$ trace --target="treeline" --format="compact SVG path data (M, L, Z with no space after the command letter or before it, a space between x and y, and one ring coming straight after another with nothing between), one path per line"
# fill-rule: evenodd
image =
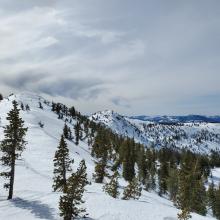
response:
M219 194L220 186L209 185L208 179L211 175L211 169L215 167L220 167L220 153L213 150L209 156L205 155L196 154L186 149L181 150L177 150L164 147L157 151L154 147L146 148L140 144L135 143L135 139L125 138L112 132L111 130L100 124L97 124L91 121L86 117L75 111L72 115L66 107L60 104L54 104L52 110L56 112L59 118L67 121L66 117L70 116L77 121L75 128L75 138L81 140L89 139L88 144L91 148L91 155L96 159L95 166L95 172L93 175L95 183L104 183L105 177L107 182L102 189L114 198L119 198L119 185L118 180L121 175L128 183L124 190L122 199L139 198L142 190L150 191L154 190L161 196L168 196L173 202L175 206L182 211L178 214L178 219L186 219L190 218L190 212L194 212L206 216L208 209L212 209L213 216L220 220L220 208L219 204L220 198ZM204 186L208 185L208 192ZM68 120L71 124L71 119ZM57 105L59 110L57 111Z
M158 195L168 197L180 211L177 218L186 220L190 217L190 212L195 212L201 215L206 215L208 210L211 209L214 216L220 220L220 185L215 187L214 183L208 184L208 178L212 176L211 169L220 166L220 153L213 151L210 156L196 154L184 149L180 151L164 147L159 150L153 147L145 148L143 145L136 143L134 139L126 138L116 134L102 125L89 120L86 116L81 115L74 107L69 108L62 104L43 101L55 113L59 119L64 121L64 126L60 141L54 156L54 170L53 189L62 193L59 200L60 215L66 220L70 220L76 218L87 211L81 207L86 184L88 184L85 160L81 161L76 172L72 172L73 160L69 155L69 149L67 145L67 140L79 145L81 141L87 142L92 155L95 159L95 171L93 175L94 181L103 185L103 190L108 194L114 198L120 198L119 185L119 177L123 177L128 183L124 189L122 199L126 200L131 199L138 199L141 195L142 190L151 191L156 191ZM18 103L13 100L13 108L8 114L7 119L9 123L4 130L5 137L1 143L1 147L2 157L0 158L2 165L6 167L5 171L0 174L8 180L4 185L9 191L8 199L12 199L13 193L15 166L15 162L20 156L26 145L25 137L27 129L24 125L24 121L20 118L19 113ZM20 109L30 111L30 107L21 103ZM39 109L45 110L41 100L39 100ZM43 130L43 121L40 126ZM207 191L205 185L209 185Z
M140 144L135 143L133 139L126 139L114 134L107 129L102 128L97 131L92 148L91 154L97 159L96 164L94 178L97 183L102 183L105 177L110 178L110 180L103 189L113 197L117 197L118 193L116 190L118 183L117 184L118 173L121 173L122 177L129 183L130 191L139 196L131 198L139 198L142 187L146 191L154 190L157 191L160 196L167 196L173 201L175 206L181 210L178 216L181 219L188 219L190 216L190 212L194 212L206 216L208 208L212 210L213 214L216 218L220 219L220 208L219 203L220 199L219 194L220 187L219 186L215 188L214 185L210 185L208 192L205 187L208 183L208 179L211 175L211 168L218 167L219 165L220 154L213 151L210 156L195 154L190 151L185 149L177 151L167 148L163 148L159 150L155 150L154 148L146 148ZM114 171L113 176L109 176L108 170ZM126 188L123 193L126 194L127 188Z

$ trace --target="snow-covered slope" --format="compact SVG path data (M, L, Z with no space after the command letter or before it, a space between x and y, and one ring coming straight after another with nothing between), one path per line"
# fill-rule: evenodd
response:
M122 116L112 111L107 110L105 111L97 112L90 117L90 119L98 123L102 123L111 129L118 134L132 138L134 138L136 142L140 142L146 146L152 146L158 148L162 147L179 148L187 148L194 152L201 153L210 153L211 150L220 150L220 124L218 123L195 122L181 123L158 123L157 121L147 120L147 117L143 120L139 120L138 118Z
M57 115L51 111L51 107L43 103L43 99L35 94L23 93L24 94L15 95L3 100L0 104L0 115L1 119L0 128L0 140L3 140L3 127L7 122L5 118L12 106L11 101L15 99L19 102L30 105L30 111L21 111L21 115L29 129L27 135L28 144L25 151L23 152L22 157L16 164L15 186L14 199L10 201L6 201L6 193L2 187L4 179L0 179L0 220L35 220L39 219L60 220L59 213L58 204L60 193L54 193L52 190L53 166L53 157L58 144L61 133L64 125L64 121L57 118ZM178 211L171 202L164 198L159 197L157 194L143 191L141 198L137 201L130 200L126 201L118 199L114 199L107 195L102 190L102 184L95 184L92 180L92 174L94 170L94 160L90 154L90 150L87 145L87 140L84 142L81 141L77 147L73 142L68 141L71 158L75 161L73 167L76 168L80 160L85 159L88 173L88 178L93 184L86 186L86 192L84 196L86 209L91 219L100 220L175 220ZM193 213L193 220L214 219L210 217L203 217ZM127 184L121 179L120 181L121 189ZM43 104L43 109L38 108L39 99ZM39 121L45 124L43 128L38 125ZM71 124L67 124L73 129L74 120ZM131 132L137 127L131 126ZM131 122L124 120L129 124Z

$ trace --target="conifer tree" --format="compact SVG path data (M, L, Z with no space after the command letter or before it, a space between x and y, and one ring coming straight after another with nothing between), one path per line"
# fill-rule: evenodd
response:
M30 111L30 108L28 104L26 104L25 109L26 107L26 111Z
M60 197L59 207L60 211L60 216L65 220L69 220L76 219L82 213L86 212L87 211L79 206L84 202L82 198L82 197L85 190L85 187L88 183L87 178L85 161L83 160L82 160L77 171L70 176L67 181L67 189L63 196Z
M41 102L39 102L39 108L42 109L43 109L43 106Z
M167 186L168 170L168 166L167 162L163 161L161 161L160 169L158 171L158 177L159 189L159 193L158 193L160 196L167 193L167 188L168 190Z
M142 189L140 184L137 178L135 176L132 181L130 181L127 187L125 187L123 194L123 195L122 199L126 200L133 199L140 199L138 198L142 195L141 194Z
M107 169L108 168L107 163L107 156L103 155L103 157L99 159L97 159L99 160L95 162L96 166L95 167L95 173L93 174L93 178L94 178L96 183L103 183L104 177L108 176Z
M218 188L215 192L216 201L215 202L215 211L214 216L219 220L220 220L220 183L218 187Z
M78 145L79 144L80 134L81 126L80 128L80 124L78 121L74 127L75 131L75 144Z
M211 209L213 214L214 217L216 213L215 207L216 199L216 192L213 180L212 182L209 186L207 193L208 201L208 205Z
M178 213L178 219L181 220L187 220L191 218L191 216L189 211L187 208L182 210L180 211L182 212Z
M2 172L0 175L8 179L9 179L9 183L4 184L4 188L9 189L9 192L8 199L12 199L13 195L14 182L15 170L15 160L19 158L21 154L24 149L27 142L24 140L27 130L28 129L24 127L24 121L20 118L19 114L18 103L15 101L12 102L13 106L12 110L8 113L7 118L9 122L9 124L5 126L4 133L5 137L1 144L2 157L0 159L2 163L2 165L8 167L9 171Z
M93 175L94 178L96 183L102 183L104 179L104 177L108 176L107 169L108 167L107 162L108 164L109 154L109 149L110 147L109 138L105 132L106 131L99 131L95 139L95 141L92 147L92 153L91 151L92 156L96 157L97 161L96 160L95 172Z
M169 176L167 180L167 184L170 200L171 200L175 203L176 202L176 198L178 190L178 170L176 166L169 169Z
M119 176L119 173L116 171L112 176L110 182L105 184L103 188L104 191L112 197L114 198L118 198L119 194L119 190L118 192L119 186L118 180Z
M65 192L67 187L67 179L66 174L72 170L71 167L71 163L73 163L73 160L70 160L69 155L69 150L67 145L64 139L64 137L62 134L61 138L57 151L55 152L55 156L53 161L54 163L54 176L53 181L54 179L53 187L54 191L58 191L57 190Z
M21 101L21 105L20 106L22 111L24 111L24 105Z
M189 216L191 209L191 200L190 202L191 194L192 179L191 175L192 167L191 161L193 161L193 159L190 153L188 151L183 157L183 158L180 165L179 178L179 183L177 197L177 207L181 209L181 213L178 214L178 218L181 220L185 220L189 219L190 215Z
M76 116L76 112L74 107L72 106L69 110L70 115L71 117L75 117Z
M122 163L123 167L123 176L126 181L132 181L135 175L135 171L134 167L135 163L134 144L134 142L129 140L127 140L122 144L123 154L123 159Z
M67 127L66 122L63 129L63 132L64 138L68 139L69 138L68 135L68 125Z
M0 101L3 100L3 96L0 92Z

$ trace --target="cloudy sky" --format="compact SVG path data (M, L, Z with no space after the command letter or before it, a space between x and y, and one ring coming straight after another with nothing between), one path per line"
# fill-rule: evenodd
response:
M72 0L0 0L0 92L7 96L10 92L33 91L57 100L62 100L69 105L74 105L84 113L88 114L99 110L113 109L123 114L137 115L142 114L151 115L166 114L170 115L191 114L206 114L211 115L220 114L220 0L186 0L182 1L172 0Z

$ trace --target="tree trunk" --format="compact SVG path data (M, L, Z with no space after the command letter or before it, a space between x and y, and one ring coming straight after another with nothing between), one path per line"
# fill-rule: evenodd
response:
M13 195L14 182L15 168L15 152L13 152L12 158L11 169L10 180L9 191L8 200L12 199Z

